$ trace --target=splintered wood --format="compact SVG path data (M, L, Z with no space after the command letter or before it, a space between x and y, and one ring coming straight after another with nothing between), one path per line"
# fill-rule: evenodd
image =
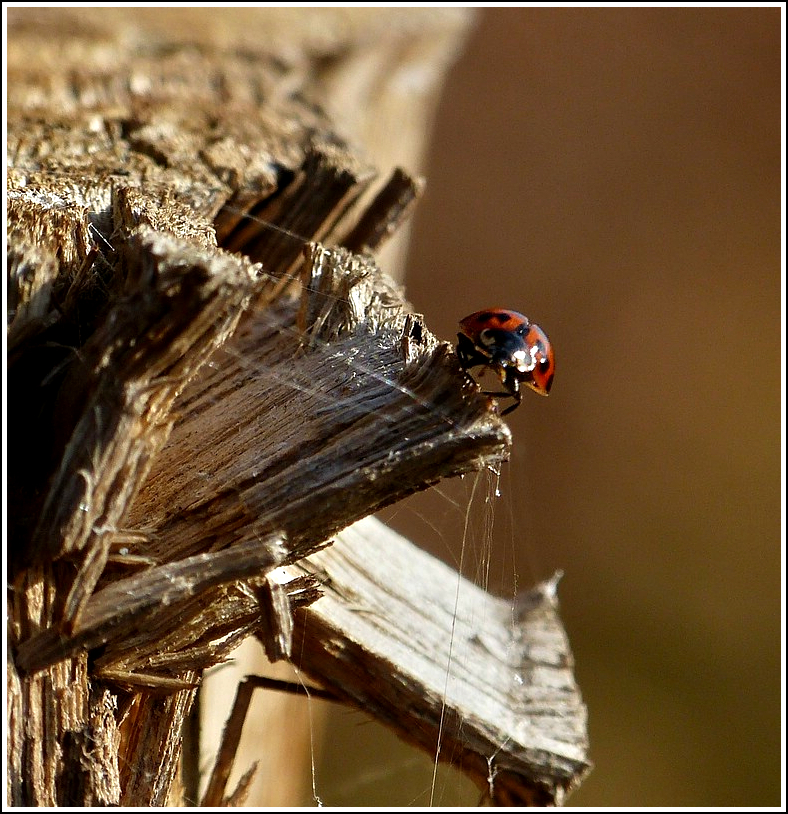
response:
M257 636L271 659L289 659L336 698L365 710L440 759L454 754L494 804L559 804L587 771L585 712L573 679L571 655L557 613L554 581L508 604L494 599L368 517L371 513L442 479L502 464L511 438L492 403L461 370L452 346L437 339L369 255L397 231L419 195L423 183L396 169L385 182L331 127L326 115L292 89L305 75L274 57L151 42L128 22L127 37L47 13L16 27L9 58L8 280L8 805L164 805L174 799L184 727L206 668L223 661L243 638ZM239 802L251 775L234 791L225 789L229 766L220 765L208 800ZM31 52L46 66L43 73L29 69ZM58 47L63 30L73 50ZM385 46L399 54L400 38Z
M572 655L557 612L557 576L518 597L514 604L491 596L375 519L368 517L337 535L333 545L285 570L292 575L313 574L322 576L324 597L296 617L300 668L344 700L359 707L394 729L401 737L460 767L478 782L488 802L512 806L557 804L586 770L586 714L574 680Z

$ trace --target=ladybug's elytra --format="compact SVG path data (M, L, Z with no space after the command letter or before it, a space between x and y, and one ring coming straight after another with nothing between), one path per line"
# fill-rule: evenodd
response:
M457 355L464 370L481 365L491 368L499 377L506 393L486 393L493 396L512 396L516 401L500 415L506 415L520 405L522 384L542 395L548 395L553 380L555 364L552 347L544 331L521 313L504 308L490 308L471 314L460 321L460 332L458 336Z

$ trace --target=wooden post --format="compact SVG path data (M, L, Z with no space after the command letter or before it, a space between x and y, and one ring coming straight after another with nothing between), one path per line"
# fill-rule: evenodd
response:
M387 538L390 571L374 573L381 530L361 518L440 479L498 463L507 457L509 430L460 370L451 346L438 341L371 257L403 222L421 190L421 181L377 161L362 161L315 100L364 135L376 112L362 114L363 102L379 97L381 110L397 109L397 97L379 92L393 62L444 66L467 20L463 14L401 11L332 14L334 38L319 38L305 12L133 10L94 13L15 9L9 20L8 327L9 517L8 800L11 805L163 805L181 795L178 774L184 726L206 667L221 662L243 637L256 635L271 659L290 657L294 636L303 655L300 668L338 697L396 725L400 703L419 718L401 732L429 749L441 734L494 802L559 802L585 773L585 713L571 675L571 657L556 614L554 584L534 590L515 630L489 597L471 590L471 607L490 606L489 627L474 631L452 621L468 646L475 642L500 715L479 720L474 693L441 691L435 675L447 675L446 653L414 663L375 642L346 613L348 567L366 575L368 587L355 598L376 607L392 639L397 615L382 599L411 591L406 542ZM418 567L434 572L437 615L430 619L430 636L448 637L446 600L459 578L425 558ZM408 141L416 154L437 84L418 100L423 116ZM499 683L500 643L517 641L519 654ZM241 801L219 773L207 800ZM551 731L526 723L541 703L557 717ZM381 675L373 689L358 678L359 663ZM386 674L409 688L405 696L392 695ZM458 719L474 737L457 741ZM494 752L498 779L489 782Z

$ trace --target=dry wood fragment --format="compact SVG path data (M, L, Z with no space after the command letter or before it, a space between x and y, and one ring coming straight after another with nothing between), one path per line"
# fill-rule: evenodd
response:
M558 615L557 590L559 574L510 602L492 597L373 518L365 518L337 535L331 546L282 570L277 580L302 579L305 574L320 580L322 599L298 612L295 651L300 672L321 682L318 688L248 677L240 687L203 804L218 805L226 793L226 785L253 690L258 687L282 690L352 704L390 726L397 734L429 751L436 760L451 760L479 784L482 799L494 805L559 805L588 772L586 712L573 677L573 658Z
M313 574L322 580L324 597L296 615L299 668L343 700L361 708L440 759L452 759L484 789L492 769L495 775L486 792L491 803L509 805L553 805L561 802L588 770L585 709L574 680L572 655L557 612L557 576L510 602L493 597L376 520L370 517L339 533L332 546L286 569L290 574Z
M274 536L220 552L199 554L172 563L148 568L135 575L114 581L91 595L77 630L71 634L61 627L51 627L22 643L17 650L16 666L26 673L41 670L80 650L111 649L112 640L120 640L124 649L128 647L128 639L134 639L133 646L137 652L144 647L160 646L157 616L164 615L171 606L175 606L182 617L184 607L195 597L207 604L204 594L217 585L261 576L284 560L285 550L280 540ZM164 623L165 632L172 622L168 618ZM101 673L106 679L108 671L102 669ZM143 620L145 628L138 629Z
M238 747L244 723L255 687L248 679L239 684L234 704L223 733L221 748L217 754L213 769L205 792L200 803L203 807L216 808L224 803L226 786L232 766L232 762Z

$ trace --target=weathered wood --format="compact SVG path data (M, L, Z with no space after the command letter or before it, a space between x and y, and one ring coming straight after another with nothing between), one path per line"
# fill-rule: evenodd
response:
M375 198L376 169L340 136L306 91L321 87L333 109L376 96L374 80L355 101L342 100L346 72L375 64L383 78L391 67L378 56L397 52L414 32L387 30L376 14L365 17L382 41L355 32L358 54L333 63L312 41L305 62L290 63L273 47L239 51L218 31L183 46L151 38L122 15L87 19L47 10L17 17L9 38L8 292L9 384L8 803L15 805L164 805L175 791L183 727L205 668L222 661L243 637L255 634L273 658L291 653L292 613L318 599L318 575L303 563L352 522L444 477L499 464L507 456L509 433L492 406L462 372L450 345L438 341L373 261L340 248L378 249L412 208L422 184L399 171ZM493 799L558 800L569 786L572 755L539 734L536 746L521 738L503 755ZM509 736L485 723L470 746L470 770L478 780L482 761ZM449 695L438 731L452 739L451 716L476 717L468 699ZM322 644L312 642L310 673L333 685L343 681L338 665L321 661ZM434 680L423 704L423 746L437 739ZM388 670L388 657L365 645L358 658ZM384 694L370 697L370 708L385 719L392 716ZM407 594L409 577L392 573L388 591ZM341 698L365 701L350 673ZM330 613L325 616L327 641L343 636ZM406 661L404 671L417 697L421 679ZM297 579L273 568L280 563L304 571ZM330 241L303 251L304 238ZM238 801L250 775L227 797ZM433 46L426 28L420 39L427 54ZM440 620L447 640L452 631L444 612Z
M206 790L202 798L201 805L205 807L214 808L222 805L225 799L226 787L227 783L240 740L243 727L255 687L248 679L239 684L234 703L223 732L222 740Z
M180 418L153 466L129 516L129 526L143 525L148 538L144 550L158 560L189 556L205 546L221 548L279 530L285 532L290 560L300 558L346 525L444 476L477 469L485 460L501 459L509 439L507 427L485 411L485 398L467 399L457 361L447 343L438 343L418 318L404 312L400 294L369 261L340 251L316 248L301 304L291 299L248 313L232 339L174 407Z
M132 760L120 761L120 805L132 807L166 805L178 770L181 746L181 738L172 734L182 732L196 689L198 678L195 672L187 671L182 674L183 682L191 684L191 688L178 690L164 695L139 693L134 698L123 722L123 748L120 755L129 755Z
M323 581L323 598L297 614L296 646L299 668L343 700L366 711L439 759L450 759L478 782L486 790L491 803L510 805L553 805L562 801L588 771L586 713L574 680L572 655L557 612L557 576L510 602L493 597L376 520L368 517L337 535L332 546L285 569L290 574L312 574Z
M71 635L63 626L50 627L19 645L16 656L16 666L23 672L36 672L81 650L93 650L103 646L105 660L113 639L123 641L123 646L128 648L128 640L133 638L135 651L159 649L161 643L156 617L175 605L182 616L185 605L197 596L203 602L208 591L218 585L263 575L284 560L286 551L280 540L273 536L216 553L200 554L171 563L146 569L136 575L114 581L91 596L77 628ZM145 629L138 629L142 621Z
M354 252L374 252L392 237L407 220L424 188L424 179L413 179L398 167L394 171L386 186L377 195L354 227L342 240L344 246Z

